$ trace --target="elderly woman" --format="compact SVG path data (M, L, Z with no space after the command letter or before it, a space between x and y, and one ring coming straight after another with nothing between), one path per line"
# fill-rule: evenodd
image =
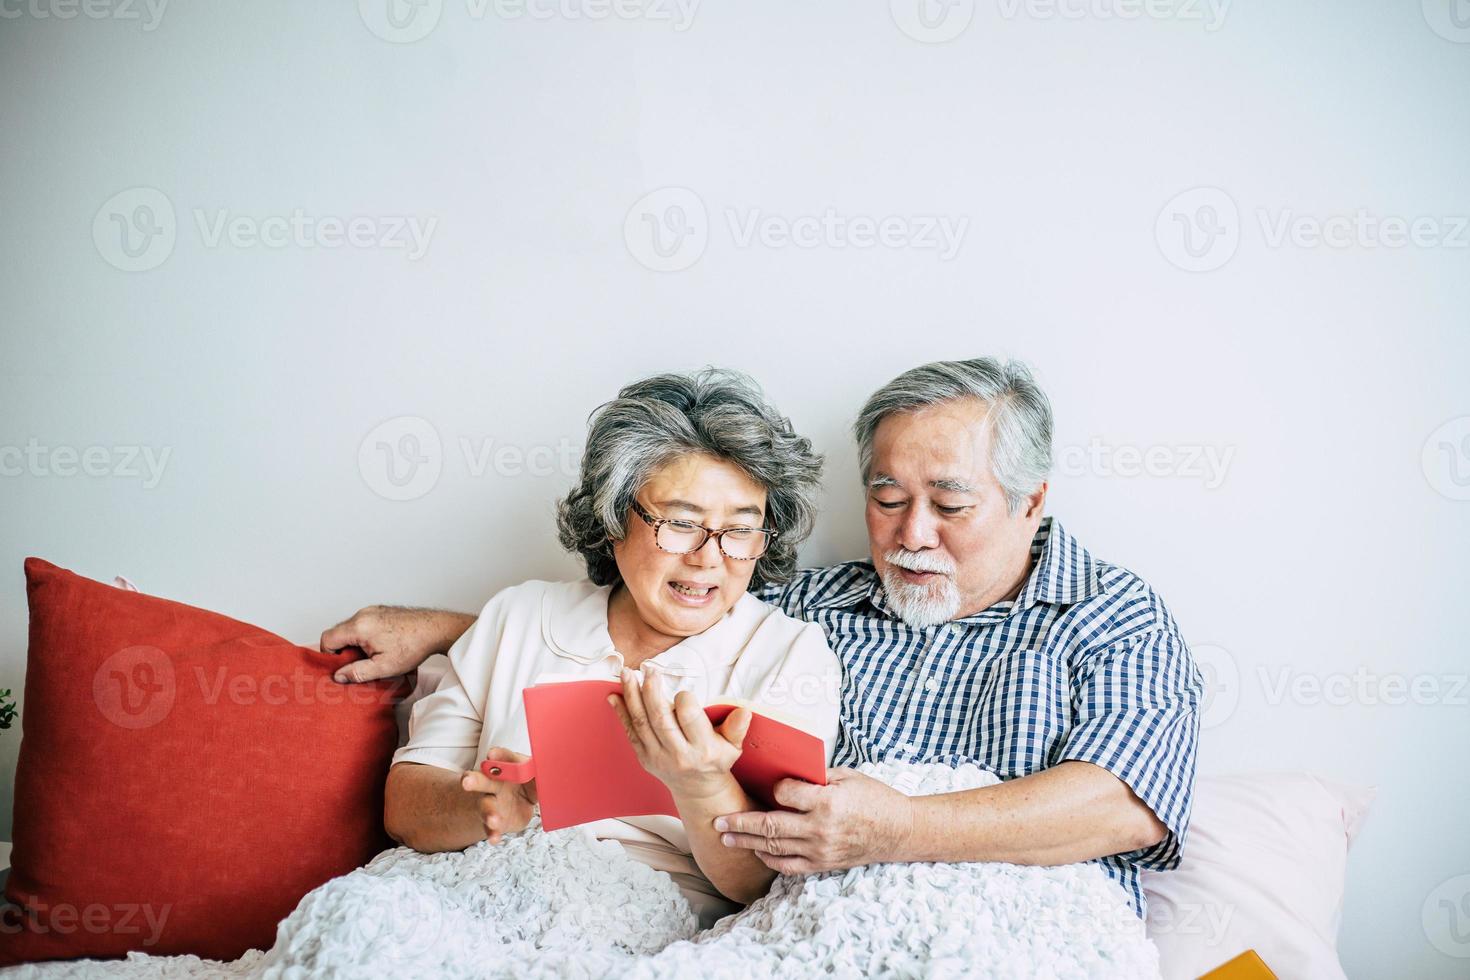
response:
M745 378L733 372L709 370L690 375L664 374L628 386L593 415L578 484L558 506L560 541L585 561L587 578L569 582L532 581L503 590L488 601L474 626L449 650L450 667L436 691L413 706L409 742L396 753L386 787L385 823L394 839L421 852L456 851L526 829L534 814L534 786L493 782L476 770L481 759L517 760L530 750L521 692L544 675L622 680L624 697L613 699L642 765L668 787L681 816L632 817L587 825L597 839L618 841L630 856L671 876L704 924L764 894L774 875L749 850L724 847L712 825L715 816L754 808L730 772L750 717L741 709L715 729L700 707L722 695L781 705L833 748L837 725L837 664L819 627L790 618L748 594L766 583L785 581L795 570L797 546L812 529L821 460ZM791 691L830 692L805 704L791 704Z

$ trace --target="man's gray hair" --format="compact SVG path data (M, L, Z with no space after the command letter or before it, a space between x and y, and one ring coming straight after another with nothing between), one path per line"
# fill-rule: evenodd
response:
M1006 495L1009 512L1014 515L1047 478L1051 467L1052 412L1049 400L1023 362L982 357L968 360L931 362L903 373L871 395L854 424L864 484L871 478L874 434L883 419L894 413L915 411L929 406L965 398L975 398L987 403L991 436L989 454L992 471Z
M661 374L630 384L592 414L578 484L557 504L558 537L565 548L584 557L589 577L597 586L621 582L611 542L625 538L628 513L635 496L658 469L680 457L702 455L733 463L767 492L765 526L778 530L765 555L757 560L750 588L788 581L797 569L797 547L811 533L815 520L822 462L807 439L795 433L788 419L769 404L753 381L741 372L711 368L695 372Z

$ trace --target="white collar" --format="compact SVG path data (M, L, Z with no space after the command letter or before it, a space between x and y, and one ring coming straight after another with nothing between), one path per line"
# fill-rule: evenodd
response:
M544 593L542 599L542 635L548 647L557 655L585 665L612 658L622 661L622 655L615 649L608 630L607 615L612 586L596 586L586 579L576 582L554 583ZM703 633L685 638L673 647L648 661L666 673L683 676L704 674L711 666L733 664L762 620L763 603L745 592L721 619Z

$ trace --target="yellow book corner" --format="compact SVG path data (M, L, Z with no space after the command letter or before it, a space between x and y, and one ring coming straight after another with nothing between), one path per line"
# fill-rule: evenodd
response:
M1279 980L1276 976L1266 965L1254 950L1248 950L1204 975L1198 980Z

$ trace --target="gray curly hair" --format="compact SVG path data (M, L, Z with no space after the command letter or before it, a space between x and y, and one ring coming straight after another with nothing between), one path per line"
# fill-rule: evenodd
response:
M584 558L589 578L598 586L621 582L611 543L625 537L627 516L634 497L656 470L682 456L703 455L733 463L767 491L766 526L778 530L765 555L758 559L749 589L789 580L797 568L797 547L812 532L823 458L764 397L750 377L736 371L708 368L694 372L661 374L630 384L592 413L578 484L557 504L557 524L561 545Z

